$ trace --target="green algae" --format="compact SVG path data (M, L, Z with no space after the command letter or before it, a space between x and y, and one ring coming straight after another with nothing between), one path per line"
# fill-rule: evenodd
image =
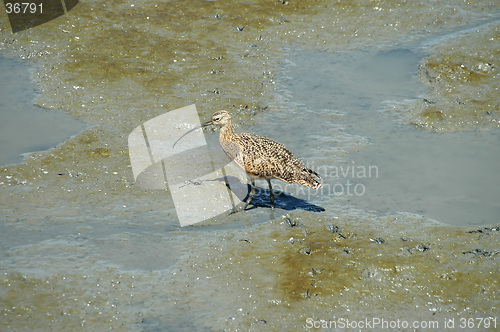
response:
M422 61L419 73L422 81L431 88L431 93L418 102L410 112L413 118L411 122L419 127L434 131L445 132L464 130L472 130L482 128L500 128L500 110L498 95L500 88L500 82L498 73L500 54L498 44L500 37L498 24L491 24L487 26L459 37L451 39L439 45L433 46L432 55Z
M19 328L34 330L42 329L63 330L77 330L91 326L105 328L111 322L122 318L119 311L106 295L98 290L100 284L89 285L89 277L85 276L65 275L56 275L46 278L36 278L13 272L2 274L1 290L3 295L0 301L2 322L4 328L15 330Z
M216 271L203 289L223 290L232 294L239 294L238 298L228 299L227 308L234 306L241 308L242 315L236 320L219 320L215 326L232 330L254 328L257 320L266 321L266 329L272 330L284 327L302 326L307 316L322 319L341 317L357 320L376 317L408 319L408 312L413 320L435 319L443 322L444 318L494 316L497 306L499 267L493 263L497 254L495 244L499 235L498 228L472 229L419 223L408 216L396 219L376 218L368 220L363 217L353 219L333 218L310 219L307 212L297 213L252 230L234 233L232 238L214 244L198 263L197 273L204 276L207 271ZM491 257L469 254L469 248L479 248L495 253ZM408 223L418 223L419 234L408 228ZM285 221L287 217L296 220L294 228ZM266 235L262 235L259 228L265 228ZM477 237L484 231L489 235Z

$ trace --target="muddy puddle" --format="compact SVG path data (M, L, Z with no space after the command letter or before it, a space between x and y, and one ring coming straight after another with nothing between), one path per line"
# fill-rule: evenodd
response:
M70 137L89 127L88 125L76 120L62 110L49 111L33 104L38 92L31 79L32 72L37 69L29 67L19 60L0 57L0 70L2 77L0 84L0 116L2 120L0 124L0 165L6 165L19 163L23 162L23 155L33 152L46 150L58 145Z

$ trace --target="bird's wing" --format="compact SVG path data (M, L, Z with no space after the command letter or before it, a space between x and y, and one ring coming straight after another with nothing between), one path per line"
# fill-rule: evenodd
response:
M239 145L242 151L243 159L246 171L249 173L266 177L275 177L287 182L280 175L286 165L292 163L295 158L290 151L287 150L284 145L280 143L263 136L259 136L246 133L238 134L238 139Z
M319 179L319 175L305 165L280 143L272 140L266 137L244 133L239 135L238 140L242 153L244 168L248 173L269 178L275 178L288 183L296 182L300 184L316 188L321 186L315 178Z

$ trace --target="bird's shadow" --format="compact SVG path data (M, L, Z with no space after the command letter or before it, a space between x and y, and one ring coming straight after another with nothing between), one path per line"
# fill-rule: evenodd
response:
M274 208L277 208L289 211L299 209L315 212L322 212L326 210L323 207L310 203L303 199L298 198L281 191L273 190L275 196L274 203ZM249 206L246 210L251 210L257 208L271 208L270 199L270 193L269 189L265 189L260 187L255 187L255 194L250 201ZM247 196L244 201L245 202L249 197Z
M299 209L315 212L322 212L326 210L323 207L310 203L303 199L298 198L281 191L273 190L275 197L274 204L274 208L277 208L289 211ZM222 181L226 182L226 185L241 201L246 203L249 198L251 189L251 185L242 183L238 177L230 176L226 176L226 178L218 178L217 181ZM257 208L271 208L270 199L270 190L255 186L255 194L252 198L246 210L251 210ZM239 190L235 190L233 189L239 188ZM242 190L241 191L242 187L246 189Z

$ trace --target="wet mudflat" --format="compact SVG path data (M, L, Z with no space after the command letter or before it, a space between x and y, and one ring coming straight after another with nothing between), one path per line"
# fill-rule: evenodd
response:
M240 4L205 1L195 7L183 3L81 2L67 16L12 36L4 13L0 14L1 51L35 64L40 68L33 79L40 92L35 104L50 109L60 109L94 126L51 150L30 155L24 164L0 168L0 228L2 324L12 329L40 328L47 330L89 329L164 330L275 330L310 327L309 322L375 319L443 326L449 319L489 318L489 326L475 326L486 331L498 313L498 222L473 215L472 222L457 222L429 214L428 193L420 191L422 202L415 210L390 198L406 192L400 188L391 191L381 174L397 172L376 155L388 156L391 137L377 136L380 128L389 128L398 141L422 144L422 135L482 131L487 135L498 127L497 78L498 6L497 2L460 3L339 2L331 3L260 2ZM204 121L217 109L228 109L234 116L238 131L247 130L281 141L298 156L323 172L330 190L319 194L277 184L276 189L320 207L326 211L270 209L263 207L223 217L210 226L180 228L168 192L141 189L133 183L127 147L127 134L146 120L195 101ZM321 99L325 105L298 93L310 84L295 75L301 67L329 58L323 72L333 71L349 57L359 64L360 71L343 72L351 78L323 83L353 84L343 96ZM409 86L397 91L415 92L393 95L374 102L374 96L388 92L383 86L364 85L363 62L374 58L382 69L386 58L401 60ZM354 164L360 166L379 166L379 177L335 176L331 172ZM366 194L355 199L339 192L347 189L347 180L366 186ZM489 188L478 184L466 199L482 194ZM370 197L369 192L384 192L383 198ZM216 133L207 133L208 140L216 139ZM301 54L313 61L300 61ZM396 178L408 179L398 171ZM457 38L446 38L454 31Z
M293 133L310 131L319 134L329 129L316 127L318 123L334 124L332 130L342 130L367 138L366 147L361 151L350 154L347 162L340 164L322 153L322 145L335 146L334 135L329 138L321 137L321 145L316 147L308 146L304 152L311 154L315 166L320 172L334 195L346 197L354 206L374 212L403 211L419 214L438 221L456 225L479 224L486 225L496 223L500 214L500 205L496 202L500 194L500 180L496 174L500 163L500 139L498 130L477 130L477 124L471 125L468 131L460 131L451 127L447 121L447 132L439 134L410 125L394 110L403 108L402 103L424 103L430 89L419 81L418 69L428 47L422 47L422 42L380 50L376 48L343 52L299 52L288 58L292 61L288 73L288 87L292 101L298 105L293 123L304 123L304 128L294 128ZM302 134L291 136L291 144L301 146L303 139ZM323 114L314 116L300 111L307 108ZM272 132L273 123L263 130ZM456 115L467 119L468 113ZM328 119L332 113L339 116ZM287 124L279 125L287 130Z

